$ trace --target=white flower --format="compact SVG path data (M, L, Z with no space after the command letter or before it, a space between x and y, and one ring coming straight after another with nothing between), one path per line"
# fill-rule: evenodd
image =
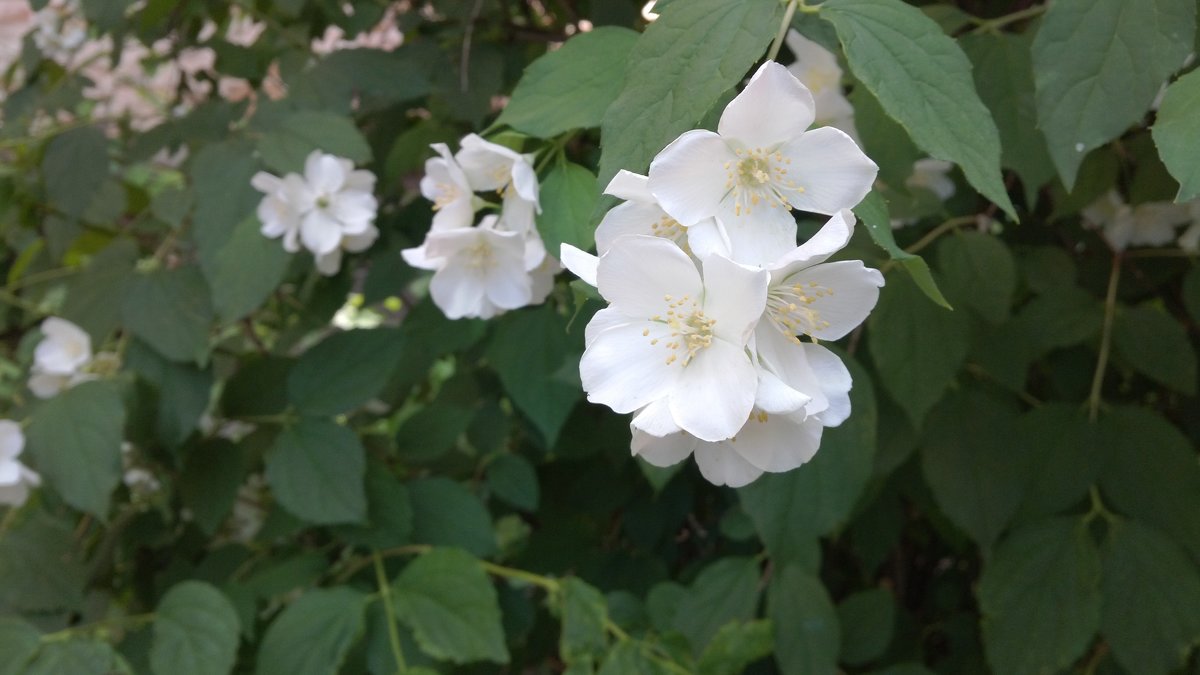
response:
M1187 251L1195 251L1200 250L1200 200L1193 200L1187 204L1192 223L1179 238L1177 243L1179 247Z
M1175 241L1175 228L1190 221L1191 216L1188 205L1156 202L1140 204L1135 207L1129 206L1115 190L1111 190L1081 211L1088 226L1101 228L1102 235L1114 250L1122 251L1131 246L1161 246Z
M530 249L521 233L499 229L497 216L487 216L478 227L429 232L422 246L403 250L402 255L409 264L422 269L436 270L429 287L434 303L451 319L469 317L490 318L504 311L529 305L532 299L532 282L528 271L537 268L545 259L544 247L535 261L530 259Z
M852 137L856 137L854 122L854 109L845 96L842 87L843 72L835 55L816 42L805 37L792 28L787 34L786 43L797 60L786 69L809 89L814 99L815 111L814 125L819 126L831 126L842 130Z
M845 132L829 127L806 131L815 119L813 95L781 65L768 61L756 72L744 90L724 110L716 133L700 129L686 132L660 152L650 165L649 188L664 210L687 228L714 216L725 229L734 261L751 264L767 263L796 244L796 223L789 210L795 209L827 214L856 205L870 190L878 169Z
M768 272L748 269L716 255L703 259L703 278L694 261L674 243L657 237L632 235L618 238L596 264L597 290L611 304L593 317L586 330L586 348L580 363L581 380L589 401L604 404L621 414L640 410L638 417L647 426L658 426L650 420L665 420L661 425L681 429L704 440L717 441L730 438L744 425L754 404L757 374L745 346L765 307Z
M432 224L432 230L443 230L471 226L475 213L473 189L466 175L445 144L438 143L431 146L440 156L428 159L425 164L425 173L420 182L420 189L423 196L433 202L435 212Z
M487 141L475 134L470 134L461 140L460 149L455 158L475 191L495 191L503 198L500 219L505 229L523 234L535 232L535 213L541 213L537 177L529 156L518 153L504 146Z
M34 361L28 386L37 398L50 398L75 385L95 377L84 369L93 361L91 341L87 333L73 323L57 317L49 317L42 323L41 328L44 337L35 348Z
M360 234L343 236L339 247L325 254L317 255L315 259L316 266L319 272L326 276L333 276L339 271L344 251L354 253L365 251L372 246L379 236L379 231L374 225L370 225L366 231Z
M648 177L621 169L605 188L605 193L626 200L608 211L597 227L594 235L598 254L603 255L618 237L635 234L661 237L672 241L685 251L701 258L714 250L728 256L730 246L722 228L717 225L715 219L706 219L686 228L664 211L648 188Z
M16 506L24 504L31 488L38 486L41 482L40 476L17 460L24 448L25 438L19 425L11 420L0 420L0 503Z
M352 161L314 150L306 159L303 176L291 173L281 178L262 172L253 176L252 185L266 195L258 210L264 235L273 238L283 236L285 250L298 251L297 240L317 257L327 255L342 247L344 238L366 235L372 227L378 204L372 193L376 177L369 171L355 170Z
M906 187L910 189L924 189L935 195L939 200L944 202L955 194L956 186L954 182L947 174L952 170L954 165L950 162L931 158L923 158L914 163L912 172L905 182Z

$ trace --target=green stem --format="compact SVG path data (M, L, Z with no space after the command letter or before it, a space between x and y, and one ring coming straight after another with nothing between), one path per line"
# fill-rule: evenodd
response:
M65 267L47 270L27 275L10 283L5 287L9 291L15 291L28 286L35 285L65 277L72 276L81 272L83 268L75 267Z
M34 304L5 289L0 289L0 301L39 316L46 314Z
M383 602L387 620L389 640L391 648L397 668L397 672L402 674L408 671L401 645L392 601L390 585L387 580L382 557L377 550L372 557L381 598Z
M1099 355L1088 400L1088 408L1089 420L1094 423L1097 419L1101 398L1101 392L1111 345L1112 326L1115 313L1116 297L1120 274L1122 257L1119 252L1114 254L1112 261L1112 267L1105 300L1105 309Z
M956 228L976 222L976 215L967 215L948 219L927 233L912 245L904 249L906 253L915 254L927 247L943 234ZM886 273L896 266L897 260L893 259L887 261L881 266L880 271Z
M977 27L971 32L995 32L1009 24L1038 16L1046 11L1048 5L1036 5L1028 8L999 17L991 19L976 19Z
M550 592L557 592L559 588L558 580L523 570L502 566L486 561L480 561L485 571L493 575L523 581L540 587Z
M1089 494L1091 505L1089 512L1084 516L1084 524L1090 523L1095 517L1099 516L1109 523L1114 523L1118 520L1117 516L1107 509L1103 502L1098 489L1094 484L1089 488Z
M108 618L84 625L69 628L41 636L41 641L45 643L65 641L81 634L85 634L102 629L107 626L111 625L133 627L152 622L157 616L154 612L142 614Z
M776 36L771 46L767 56L767 61L775 61L793 19L798 4L798 0L790 0L787 5L784 16Z

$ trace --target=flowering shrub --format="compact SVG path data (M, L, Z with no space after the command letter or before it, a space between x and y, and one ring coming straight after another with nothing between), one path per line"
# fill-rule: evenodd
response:
M1200 662L1200 405L1195 345L1200 317L1200 77L1193 67L1198 9L1194 0L1006 0L994 3L885 0L494 0L407 2L0 0L0 323L0 673L548 673L653 674L1192 673Z

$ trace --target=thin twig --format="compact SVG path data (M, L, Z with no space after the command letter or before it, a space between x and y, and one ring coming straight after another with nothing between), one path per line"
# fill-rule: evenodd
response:
M1101 392L1111 345L1111 335L1116 303L1116 296L1121 268L1122 254L1118 252L1113 255L1111 272L1105 300L1105 310L1099 355L1088 400L1089 421L1093 422L1097 421L1099 407L1101 400Z

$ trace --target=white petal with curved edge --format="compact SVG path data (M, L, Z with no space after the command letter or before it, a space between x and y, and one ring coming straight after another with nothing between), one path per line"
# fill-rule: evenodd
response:
M617 326L625 325L644 320L632 318L612 308L604 308L595 313L585 328L585 347L591 344L596 335L610 328Z
M757 468L767 472L783 472L792 470L809 461L819 449L823 428L822 422L815 418L797 420L791 415L768 415L764 421L752 415L750 420L733 441L726 443L744 459Z
M597 334L586 348L580 362L580 377L589 401L606 405L619 413L629 413L665 396L675 388L681 369L678 365L672 366L666 364L666 357L670 352L665 347L670 330L663 324L642 320L612 327ZM650 340L658 340L658 345L652 345Z
M342 236L342 231L337 221L320 209L307 213L301 223L300 231L301 239L305 247L315 255L323 255L329 253L339 246Z
M695 459L703 477L714 485L725 485L735 488L745 486L760 477L763 471L752 465L731 448L729 442L713 443L700 442L694 450Z
M790 210L778 206L774 207L765 205L749 210L739 211L732 196L721 203L720 220L724 225L726 234L730 243L731 259L743 264L761 266L768 265L773 262L784 252L796 248L797 224Z
M830 51L818 43L806 37L794 29L789 29L785 39L785 43L796 58L796 63L788 69L795 74L794 66L803 66L803 70L810 71L819 69L831 75L837 74L839 80L832 83L840 88L840 81L841 69L836 56ZM797 75L797 79L804 80Z
M648 186L648 177L622 169L616 174L605 188L604 193L625 200L646 203L652 203L656 202Z
M773 280L783 278L803 268L823 262L835 253L845 247L852 235L856 219L852 211L843 209L833 215L811 238L778 259L771 265Z
M494 308L486 299L486 289L483 279L473 270L454 265L448 265L435 273L430 283L430 293L436 305L441 309L447 318L454 319L469 317L489 318L494 312Z
M753 406L757 387L757 372L742 347L717 339L710 346L697 354L687 366L681 368L677 383L671 392L670 401L671 413L679 427L703 440L718 441L732 437L745 423ZM680 368L678 360L674 367Z
M21 466L19 462L13 461L0 461L0 486L5 486L17 483L21 477Z
M833 127L824 127L804 133L801 137L782 146L779 151L785 158L790 158L789 176L804 191L790 190L786 192L793 208L817 213L830 214L856 206L869 192L878 172L878 166L866 156L849 135Z
M346 177L346 173L336 157L313 150L306 160L304 174L305 180L311 189L318 193L328 194L338 191L342 187Z
M570 244L564 243L560 245L560 259L566 269L591 286L595 287L597 283L596 277L599 258Z
M629 236L618 239L600 261L597 271L597 288L602 296L625 314L639 317L666 316L669 301L664 298L668 295L677 300L686 296L698 302L703 298L703 291L700 276L693 261L676 245L664 239L645 236Z
M660 467L668 467L683 461L692 453L698 442L695 438L683 433L674 434L664 437L657 437L632 428L631 451L634 456L640 457L652 465Z
M24 447L25 439L19 424L11 420L0 420L0 461L15 459L22 453Z
M484 279L484 283L488 299L498 307L505 309L516 309L530 304L532 296L531 279L522 266L498 265L491 269Z
M877 270L864 266L861 261L852 260L819 264L802 270L786 278L783 283L789 286L795 284L812 289L824 289L822 294L806 306L815 313L818 324L807 333L820 340L836 340L843 337L863 322L877 303L880 289L884 283L883 275Z
M538 205L539 195L537 176L532 166L526 158L522 157L514 161L512 168L512 185L519 197L537 207L537 212L542 212Z
M676 424L671 414L667 399L658 399L637 412L631 422L631 427L657 437L662 437L677 433L681 431L680 427Z
M803 346L794 342L778 330L774 325L764 320L756 331L753 341L760 368L766 368L788 386L811 397L811 401L805 405L805 410L810 416L828 409L829 402L815 372L807 361L807 353Z
M699 222L686 228L688 248L695 257L702 259L711 255L719 255L727 258L731 258L731 246L724 228L718 219L710 218Z
M660 152L650 164L648 186L661 208L686 227L718 214L721 201L727 190L728 172L724 167L727 162L737 162L737 157L720 136L707 130L693 130L684 133Z
M720 256L709 256L703 260L705 294L704 299L704 312L708 318L714 320L713 329L714 334L736 345L745 345L765 310L767 292L770 276L766 270L750 269Z
M42 322L40 329L44 336L34 349L34 359L35 369L41 372L57 375L70 375L85 365L92 359L92 350L90 336L74 323L57 317L49 317Z
M283 185L282 179L272 174L262 171L258 171L251 179L251 185L257 190L264 193L270 194L282 189Z
M356 253L364 251L372 245L377 239L379 235L378 229L371 225L367 230L362 233L353 235L345 235L341 243L341 248L347 251Z
M758 368L758 384L755 400L755 408L771 414L788 414L798 411L803 411L804 407L812 401L812 396L796 390L783 381L773 373L763 368Z
M44 399L51 398L64 391L69 387L70 376L45 373L33 373L27 383L29 389L37 398Z
M334 250L326 254L315 256L315 264L319 273L325 276L334 276L340 269L343 254L341 248L335 248Z
M831 351L820 345L805 343L804 347L807 360L816 375L825 396L828 400L828 407L816 415L824 426L838 426L848 418L851 412L851 401L849 395L853 383L850 373L841 359Z
M467 178L472 188L477 191L497 190L512 180L512 164L519 158L518 154L508 148L485 140L476 134L469 134L460 141L460 151L454 156Z
M419 269L432 270L440 269L445 264L445 258L441 257L432 258L428 256L426 244L420 246L401 250L401 256L409 265Z
M659 231L662 227L654 227L670 218L655 202L626 202L608 210L595 231L595 237L597 252L602 255L610 249L613 243L618 237L632 235L660 236ZM684 234L682 227L670 219L666 223L673 226L674 234ZM674 237L664 237L674 240Z
M761 65L744 89L725 108L718 125L718 133L730 143L746 149L760 148L768 151L801 135L812 124L815 114L815 106L811 92L783 66L773 61L767 61Z
M344 192L336 196L331 203L330 210L335 218L340 222L343 234L356 235L365 232L371 225L375 217L378 203L372 194L357 192Z

